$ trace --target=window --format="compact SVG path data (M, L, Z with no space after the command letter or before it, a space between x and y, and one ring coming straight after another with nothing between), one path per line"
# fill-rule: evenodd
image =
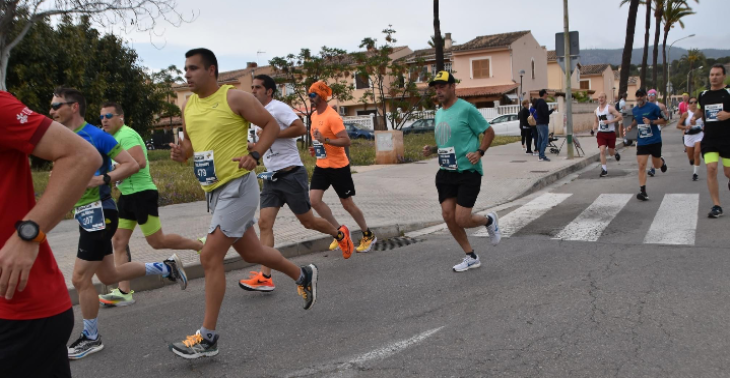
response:
M471 60L472 78L475 79L483 79L490 78L491 60L490 58L476 58Z
M451 62L444 62L444 70L450 73L452 73L452 66ZM437 73L435 64L434 64L432 65L431 66L431 72L432 76L435 76Z
M585 90L589 90L590 88L590 80L581 80L580 83L580 89Z
M356 75L355 76L355 85L356 89L366 89L370 88L369 77L365 75L362 75L358 74Z
M531 63L531 77L534 81L535 77L535 63L534 58Z
M414 82L425 82L429 67L427 66L422 66L420 67L412 67L411 70L411 79L416 81Z

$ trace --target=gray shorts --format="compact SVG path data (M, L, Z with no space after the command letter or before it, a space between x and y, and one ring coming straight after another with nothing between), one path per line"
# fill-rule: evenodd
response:
M249 173L239 178L233 180L205 195L213 216L208 233L213 233L218 226L226 236L232 238L241 238L248 229L256 223L255 214L258 206L259 188L257 180L254 174Z
M305 167L297 167L287 172L279 172L274 176L277 181L270 181L264 180L263 187L261 194L261 209L273 207L280 208L286 203L294 214L299 215L307 213L311 208L308 184L308 175Z

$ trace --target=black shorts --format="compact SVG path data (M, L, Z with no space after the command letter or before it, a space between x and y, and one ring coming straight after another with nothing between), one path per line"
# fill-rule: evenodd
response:
M158 199L159 195L157 190L147 190L127 195L121 195L117 203L119 214L119 218L134 221L140 225L144 225L147 221L149 216L159 217L158 206Z
M77 257L82 260L87 261L102 261L108 255L113 253L112 239L118 227L118 212L115 210L105 209L103 210L106 223L106 228L102 230L90 232L79 226L79 230L80 234L78 246Z
M638 155L650 155L653 157L658 158L662 156L662 143L662 142L645 145L638 145L636 149Z
M64 378L72 376L69 363L67 343L73 329L74 321L73 308L59 314L46 318L27 320L12 320L0 319L0 376L5 377Z
M355 195L355 189L349 164L345 167L341 168L321 168L316 166L314 169L310 185L310 190L321 190L326 191L330 186L332 186L340 199L345 199Z
M465 208L473 208L476 202L480 190L482 175L474 171L461 172L449 171L440 169L436 176L436 185L439 197L439 203L443 203L446 199L453 198L457 198L457 204Z
M703 155L709 153L719 153L721 158L730 159L730 141L720 141L709 139L705 136L701 143L701 151Z
M278 172L274 177L277 181L272 181L264 180L260 198L260 205L261 209L271 207L280 208L286 203L294 214L299 215L307 213L311 208L308 184L308 175L306 169L300 166L284 172Z

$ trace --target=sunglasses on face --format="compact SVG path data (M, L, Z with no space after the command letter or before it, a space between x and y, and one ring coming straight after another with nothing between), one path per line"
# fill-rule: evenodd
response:
M695 104L698 102L694 101L689 101L689 104Z
M309 93L308 96L310 99L313 99L317 97L317 94L315 93Z
M116 114L117 115L119 114L108 113L106 114L104 114L100 115L100 120L103 120L104 118L109 119L113 118Z
M52 103L51 105L51 109L56 110L60 109L63 105L66 105L75 103L75 101L70 101L68 102L60 102Z

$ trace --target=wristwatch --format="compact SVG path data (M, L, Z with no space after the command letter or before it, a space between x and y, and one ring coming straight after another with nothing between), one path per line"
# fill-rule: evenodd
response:
M325 138L325 142L323 143L327 144L330 144L330 139L329 138Z
M476 151L482 156L484 156L485 152L485 150L479 149Z
M106 173L104 173L103 176L103 180L106 185L110 185L111 181L111 177Z
M257 166L260 162L260 154L256 151L250 151L249 155L255 160L256 160Z
M31 220L24 221L20 221L16 222L15 227L18 234L21 239L25 241L41 243L46 240L46 236L44 232L40 230L38 224Z

